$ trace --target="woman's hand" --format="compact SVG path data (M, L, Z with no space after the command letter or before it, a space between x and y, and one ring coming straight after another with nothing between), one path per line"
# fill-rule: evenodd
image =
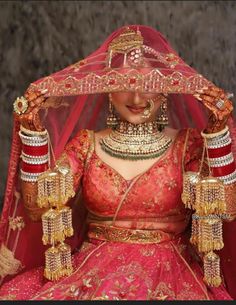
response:
M224 91L224 90L213 85L198 91L194 95L198 100L202 102L204 106L208 108L211 112L212 113L209 118L209 122L207 128L207 132L216 132L224 128L227 121L233 109L233 107L232 102L228 99L232 96Z
M47 98L44 94L48 91L45 89L46 90L30 91L26 91L23 98L26 99L27 106L26 107L27 109L22 113L15 111L15 115L22 125L24 128L36 131L40 131L44 130L44 128L41 123L38 111L39 111L40 107L45 101ZM16 107L17 109L17 104L15 101L14 108ZM20 99L19 102L17 103L20 103Z

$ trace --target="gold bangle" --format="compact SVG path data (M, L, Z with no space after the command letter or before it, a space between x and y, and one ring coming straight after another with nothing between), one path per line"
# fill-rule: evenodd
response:
M27 135L34 135L32 136L39 135L47 135L47 132L46 128L44 131L35 131L27 129L21 125L20 126L20 130L26 134Z
M207 134L202 131L201 134L203 138L210 139L217 137L224 134L229 130L228 126L225 127L225 128L218 132L214 133Z

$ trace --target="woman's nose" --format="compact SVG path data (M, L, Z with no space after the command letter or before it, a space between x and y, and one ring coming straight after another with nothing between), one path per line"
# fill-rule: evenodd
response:
M135 92L134 94L133 103L136 105L140 104L141 102L142 104L142 99L138 92Z

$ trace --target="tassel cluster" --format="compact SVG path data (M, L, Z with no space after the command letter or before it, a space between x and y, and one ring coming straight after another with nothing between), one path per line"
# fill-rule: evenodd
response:
M187 208L192 209L196 208L194 206L196 198L196 183L198 182L199 178L199 174L200 173L188 171L190 172L186 172L183 177L183 191L181 196L182 200L186 207Z
M64 205L69 199L75 195L73 188L73 177L71 173L70 168L66 167L56 167L55 170L49 170L40 175L38 179L38 197L37 202L39 207L41 208L54 206L55 207L60 207Z
M61 277L70 275L73 271L71 257L71 251L70 246L64 243L65 239L73 235L72 216L72 212L71 208L65 205L67 201L75 195L73 188L73 177L69 167L57 167L53 170L48 170L38 177L38 203L39 207L47 207L49 210L42 215L42 219L43 235L42 240L44 245L52 245L45 253L45 265L44 276L48 279L53 281L57 280Z
M204 268L204 281L210 286L218 286L221 284L220 265L220 257L215 253L213 251L222 249L224 245L223 241L222 220L222 214L224 214L226 210L224 185L223 182L216 178L211 176L205 177L201 177L199 173L187 172L184 175L183 191L182 196L182 200L186 207L195 210L195 212L192 216L192 229L190 241L193 244L197 247L198 251L204 254L203 258Z
M196 185L196 204L195 208L198 215L200 215L221 214L225 212L226 208L225 199L224 186L223 182L218 179L214 177L209 176L200 180Z
M213 286L218 287L221 283L222 282L219 271L220 269L220 260L219 256L212 251L211 251L204 256L204 281L210 285L211 286Z
M62 242L62 243L55 247L55 246L50 247L45 253L45 258L46 264L45 262L44 276L48 279L54 281L59 279L63 276L68 276L72 274L73 270L71 258L71 251L70 246Z

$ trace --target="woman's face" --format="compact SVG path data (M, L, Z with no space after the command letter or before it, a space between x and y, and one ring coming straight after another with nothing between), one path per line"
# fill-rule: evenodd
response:
M156 118L158 110L162 102L162 96L159 94L142 93L136 92L118 92L111 94L111 101L113 105L121 120L131 122L129 123L137 124L154 121ZM142 117L145 108L150 107L149 100L153 100L154 106L152 110L149 118Z

